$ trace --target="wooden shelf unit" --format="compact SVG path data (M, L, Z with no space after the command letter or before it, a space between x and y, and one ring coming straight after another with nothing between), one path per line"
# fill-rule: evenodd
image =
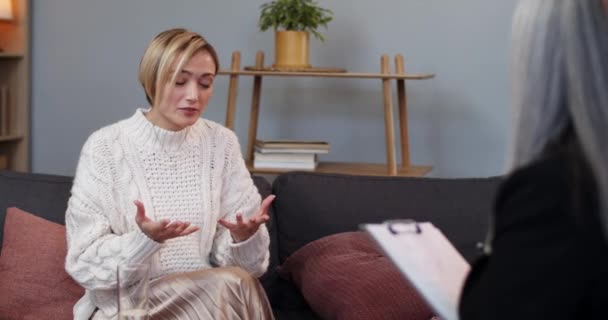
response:
M24 58L24 55L22 53L6 52L0 52L0 59L20 59Z
M0 142L7 142L18 141L23 139L23 136L21 135L0 135Z
M29 47L30 31L30 16L31 0L12 0L12 6L14 19L10 21L0 20L0 49L0 87L6 86L8 94L8 132L0 132L0 155L8 164L5 169L26 172L31 171L30 150L30 51ZM7 121L0 120L0 124Z
M387 168L385 164L364 163L342 162L320 162L314 172L333 173L351 174L373 176L387 176ZM403 167L399 166L396 176L422 176L429 172L432 168L432 166L415 166ZM278 174L295 170L294 169L276 168L254 168L252 164L248 161L247 166L250 172L265 174ZM307 170L298 170L302 172Z
M376 79L380 80L382 85L382 98L384 109L387 160L386 164L353 163L341 162L321 162L314 172L339 173L361 175L392 176L423 176L431 170L432 166L415 166L410 163L409 143L407 121L407 106L405 84L405 80L424 80L434 78L434 74L405 74L403 55L395 55L395 72L391 73L389 69L389 55L381 55L381 69L379 73L325 72L261 71L245 70L241 69L241 56L239 51L234 51L232 55L231 68L227 70L223 69L218 72L219 75L226 75L230 77L229 84L227 108L225 125L230 129L234 129L239 76L253 76L253 88L247 147L245 159L249 170L254 173L270 173L272 174L293 171L293 169L261 169L253 167L254 144L257 138L257 132L260 109L261 90L263 77L310 77ZM397 164L396 155L392 94L390 85L392 81L396 81L400 147L401 151L400 164ZM264 69L264 53L260 50L256 55L255 69Z

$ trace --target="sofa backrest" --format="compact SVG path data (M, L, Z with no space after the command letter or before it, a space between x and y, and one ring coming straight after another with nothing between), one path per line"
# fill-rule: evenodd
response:
M8 171L0 171L0 249L2 244L5 217L7 208L15 206L23 210L57 223L64 224L65 214L67 206L67 202L73 179L72 177L55 175L24 173Z
M65 224L65 213L73 181L72 177L67 176L27 173L22 173L10 171L0 171L0 250L2 245L5 217L7 208L15 206L23 210L51 221L62 224ZM263 198L271 193L271 185L265 178L258 176L254 176L253 180Z
M278 176L273 182L273 192L277 197L273 204L274 223L271 238L275 243L271 256L278 257L278 261L272 261L271 266L283 263L288 256L307 243L334 233L359 230L360 223L377 223L390 219L401 219L408 218L420 221L429 221L438 227L464 256L470 262L478 253L477 244L484 239L493 203L494 194L500 181L500 177L447 179L441 178L382 177L357 176L303 172L291 172Z

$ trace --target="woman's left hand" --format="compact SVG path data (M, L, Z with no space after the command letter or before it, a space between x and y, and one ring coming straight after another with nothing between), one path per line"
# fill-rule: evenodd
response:
M238 243L246 240L256 233L260 225L269 220L268 210L272 202L276 197L275 195L271 195L264 199L257 214L248 219L243 219L242 214L238 213L236 216L236 223L229 222L224 219L220 219L218 223L227 228L230 232L234 241Z

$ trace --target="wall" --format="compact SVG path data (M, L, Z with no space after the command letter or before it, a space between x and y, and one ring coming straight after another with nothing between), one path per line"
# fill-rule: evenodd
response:
M342 67L354 72L378 72L381 54L404 54L407 72L430 72L438 74L434 80L408 82L411 156L413 163L435 166L430 176L449 177L486 176L503 173L509 130L508 48L510 21L515 5L514 0L465 0L457 1L435 0L348 0L319 0L320 4L335 11L335 18L325 33L327 42L311 41L311 61L314 66ZM140 57L151 38L165 28L183 26L202 33L218 50L223 67L229 67L231 51L241 50L243 66L254 64L256 50L265 50L267 63L273 63L273 34L258 32L257 25L260 6L265 0L226 0L220 1L108 0L102 1L55 0L33 2L33 49L32 102L33 168L34 172L73 175L80 149L86 138L95 129L131 115L136 107L145 105L144 94L137 81L137 69ZM331 153L321 159L385 162L384 127L380 84L378 80L304 78L264 78L259 138L325 139L332 144ZM246 143L252 79L243 77L239 83L238 109L235 129L242 143ZM204 116L224 124L228 82L225 76L216 81L215 94Z

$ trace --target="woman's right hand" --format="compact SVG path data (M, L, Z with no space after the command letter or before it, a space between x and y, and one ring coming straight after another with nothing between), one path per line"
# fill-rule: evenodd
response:
M166 240L191 234L199 230L199 227L190 224L190 222L172 221L164 219L157 222L151 219L145 215L145 210L144 205L140 200L135 200L134 203L137 208L137 213L135 217L135 221L143 233L151 239L157 242L163 242Z

